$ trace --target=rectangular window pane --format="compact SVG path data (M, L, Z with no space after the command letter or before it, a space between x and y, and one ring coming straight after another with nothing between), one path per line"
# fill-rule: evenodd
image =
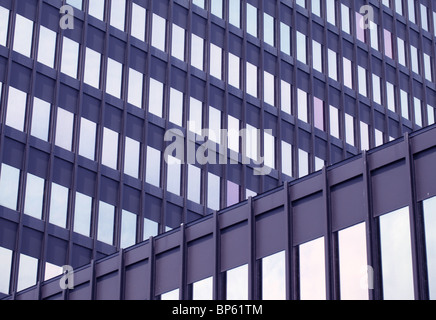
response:
M228 69L228 84L239 89L240 87L240 61L239 57L236 56L231 53L229 53L229 59L228 64L229 62Z
M74 232L81 234L88 237L90 236L91 219L92 207L92 198L88 196L78 192L76 192L75 206L74 217Z
M240 0L229 0L229 23L237 27L238 28L240 28L240 10L241 4Z
M309 242L299 246L299 259L300 263L299 267L300 285L300 300L325 300L326 298L325 262L324 245L324 238L320 238Z
M185 59L185 29L182 28L175 24L173 24L172 27L172 43L171 52L172 56L182 61L186 60Z
M298 159L299 161L298 166L299 174L299 178L306 176L309 174L309 155L306 151L299 149L298 152Z
M257 24L258 26L257 19L257 8L251 5L252 4L247 4L247 33L252 35L252 36L256 37L258 36L257 31Z
M120 247L122 248L126 248L131 246L135 244L136 242L136 227L137 215L133 213L123 210L122 213L121 230L121 234Z
M436 234L434 231L436 227L436 197L433 197L424 201L423 204L424 217L425 233L426 251L428 279L429 283L429 289L430 299L435 300L436 298Z
M404 118L409 119L409 107L408 94L406 91L402 90L400 90L401 108L401 113Z
M352 67L352 62L348 59L344 57L343 58L343 71L344 85L350 88L351 89L353 89L353 85L352 74L353 76Z
M99 206L98 228L97 235L97 239L110 245L114 245L113 244L114 222L115 208L111 205L104 202L100 201Z
M162 51L165 51L166 37L166 20L163 18L155 14L153 14L152 19L152 46Z
M56 48L56 39L57 37L55 32L43 26L40 26L39 42L38 47L38 62L42 63L52 68L54 67L54 63Z
M129 103L139 108L142 108L143 92L143 74L131 68L129 68L128 91L128 103Z
M57 111L56 134L55 139L55 144L60 147L65 149L71 151L72 147L72 143L74 123L74 114L61 108L58 108Z
M337 53L333 51L330 49L328 49L328 67L329 77L334 80L337 81L338 68L337 65Z
M246 92L254 97L258 97L258 71L256 66L248 62L246 64Z
M212 43L210 45L210 75L214 77L221 80L222 78L222 49Z
M80 155L94 161L95 157L96 131L97 127L96 123L95 123L84 118L81 118L81 123L79 143L79 155Z
M414 300L413 270L412 265L411 236L410 233L409 210L407 207L388 214L383 215L379 217L380 225L381 257L383 288L383 295L385 300Z
M17 290L18 292L33 286L36 284L37 280L38 263L38 259L28 256L24 254L20 254L19 265L18 275Z
M340 287L341 297L342 300L368 300L369 297L368 292L368 283L363 283L362 278L367 270L366 230L366 223L362 223L338 232L339 248Z
M61 64L61 72L73 78L77 78L78 64L79 47L79 43L76 42L66 37L63 37L62 57Z
M16 16L14 34L14 41L13 50L25 56L30 57L32 48L33 28L33 21L30 20L18 14Z
M146 182L153 185L157 187L160 187L160 175L161 157L161 153L160 151L148 146L147 148L146 167Z
M89 48L86 48L85 58L84 81L86 83L98 89L100 86L100 74L101 58L101 54Z
M189 119L188 130L198 135L202 135L202 111L203 105L202 107L202 102L196 99L191 97L190 100L190 108Z
M269 168L275 169L275 137L272 135L265 132L264 135L264 165Z
M297 90L298 98L298 119L299 119L307 123L308 123L308 102L307 93L304 91L300 89Z
M284 23L282 22L280 22L280 43L281 51L288 55L291 55L291 51L290 32L290 27Z
M12 257L12 251L8 249L1 247L0 248L0 262L1 260L0 267L0 292L5 294L9 294L10 278L11 273Z
M347 33L350 34L350 8L343 4L341 4L341 12L342 30Z
M9 25L9 19L10 11L5 8L1 6L0 7L0 45L2 46L6 46L7 42L8 31Z
M106 91L109 94L113 95L114 97L121 98L122 73L123 65L120 63L110 58L108 58L107 70Z
M208 178L207 199L207 207L213 210L219 210L220 208L220 177L215 175L211 173L208 173Z
M227 207L229 207L240 202L240 197L239 199L240 194L240 190L239 185L234 183L230 181L227 181Z
M164 87L163 83L160 82L152 78L150 78L149 97L149 112L159 117L162 117L163 109L163 93Z
M322 45L316 41L314 40L312 41L313 61L313 68L318 71L321 72L323 72L322 63Z
M187 196L188 200L198 203L200 203L201 193L201 169L193 165L188 164L188 185Z
M44 187L45 183L44 179L28 173L27 176L26 188L25 201L24 213L28 215L38 219L42 219L42 214L44 194Z
M9 87L9 92L7 109L6 120L5 124L11 127L20 131L24 131L25 117L26 112L27 96L25 92L18 90L12 87Z
M50 217L49 222L58 226L64 228L66 227L68 206L68 199L69 189L55 183L52 183L51 193L50 208Z
M218 110L212 107L209 107L209 140L210 140L218 144L222 143L221 142L221 111Z
M105 0L89 0L89 7L88 12L90 15L95 17L100 20L103 20L104 16Z
M283 80L281 80L281 92L280 90L281 96L281 110L286 113L291 114L291 100L292 96L291 89L291 85L287 82Z
M345 114L345 120L346 138L346 142L349 144L354 146L355 142L354 129L354 118L348 114Z
M192 34L191 41L191 65L196 68L200 70L203 70L204 64L204 40L200 37L194 34Z
M330 134L335 137L338 138L339 138L339 113L338 109L332 106L330 106Z
M274 75L273 75L268 72L264 71L264 102L265 102L273 106L275 105L275 79Z
M110 24L116 28L121 30L124 31L125 25L125 18L126 4L126 0L112 0L111 5L112 3L111 9Z
M292 177L292 145L286 142L282 141L281 145L282 147L282 172L287 175L287 176Z
M193 300L212 300L213 298L213 277L210 277L203 280L193 283Z
M167 191L177 195L180 195L181 183L181 160L171 156L168 156L167 163L168 167L167 180Z
M326 0L327 19L327 22L332 23L330 24L336 25L336 1L334 0Z
M13 210L17 210L18 192L20 180L20 170L5 164L1 164L0 183L0 205Z
M286 282L285 269L286 265L285 260L286 256L284 251L275 254L262 259L262 300L286 300Z
M358 77L359 89L359 93L364 96L367 96L367 80L366 69L360 66L358 66Z
M272 46L274 46L275 45L274 40L274 18L271 16L265 13L264 14L264 42Z
M216 16L222 19L223 9L223 0L211 0L211 13Z
M170 88L170 92L169 121L181 127L182 126L183 116L183 93L173 88Z
M324 130L324 104L322 100L315 97L314 98L314 126L319 129L322 130Z
M146 9L140 6L135 3L132 3L132 14L131 35L136 38L141 39L139 40L145 41L146 16Z
M243 266L235 268L226 272L227 286L226 291L227 295L226 300L248 300L248 265L243 265Z
M307 64L307 50L306 35L297 31L297 43L298 45L296 46L297 50L297 60L305 64Z
M107 128L104 128L103 135L102 159L102 164L107 166L117 171L118 165L118 146L119 134L116 132Z
M144 228L143 241L147 240L152 236L156 236L158 233L158 223L155 222L146 218L144 218Z
M135 178L139 178L139 170L140 148L140 142L139 142L128 137L126 137L125 144L125 152L124 169L124 173Z

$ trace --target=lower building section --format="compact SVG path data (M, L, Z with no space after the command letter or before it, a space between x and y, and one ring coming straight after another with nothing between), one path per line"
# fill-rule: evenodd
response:
M436 220L436 127L430 127L293 182L171 231L119 252L46 282L38 282L36 286L11 295L5 299L184 299L330 299L436 299L436 240L435 236Z

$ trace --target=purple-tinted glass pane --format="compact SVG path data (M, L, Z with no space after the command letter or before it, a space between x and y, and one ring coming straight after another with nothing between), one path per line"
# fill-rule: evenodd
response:
M227 206L231 206L240 202L239 197L239 185L236 184L230 181L227 181Z
M384 33L385 51L386 56L387 56L392 59L393 58L392 51L392 37L391 33L387 30L385 28Z
M363 16L360 13L356 12L356 35L357 39L363 42L365 42L365 33L364 24L365 20L363 20Z
M324 112L323 101L315 97L314 98L314 126L321 130L324 130Z

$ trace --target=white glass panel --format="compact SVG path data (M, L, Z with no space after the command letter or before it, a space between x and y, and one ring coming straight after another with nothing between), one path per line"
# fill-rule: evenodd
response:
M38 62L42 63L52 68L53 68L54 64L55 55L56 49L56 39L57 37L55 32L41 25L40 28L39 40L38 51Z
M74 122L74 114L61 108L57 108L57 118L56 131L55 144L60 147L65 149L71 151L72 147L72 142Z
M309 155L306 151L299 149L298 153L299 161L298 166L299 174L299 178L303 177L309 174Z
M355 142L354 131L354 118L348 114L345 114L345 120L346 138L346 142L349 144L354 146Z
M44 195L44 189L45 181L41 178L28 173L27 176L26 190L25 199L24 213L35 218L40 219L42 218L42 214Z
M126 137L125 150L124 173L131 176L135 178L139 178L139 170L140 148L140 144L139 142L128 137Z
M20 254L19 265L18 275L17 290L18 292L33 286L36 284L37 279L38 263L38 259L33 258L24 254Z
M185 59L185 29L182 28L175 24L173 24L172 27L172 47L171 52L172 56L182 61L186 60Z
M343 69L344 85L352 89L353 87L352 74L353 76L352 67L352 62L348 59L344 57L343 60Z
M271 16L265 13L264 14L264 42L272 46L274 46L274 18Z
M297 46L296 44L297 52L297 60L301 61L302 63L307 64L307 52L306 35L297 31Z
M183 93L173 88L170 88L170 108L169 121L179 126L182 126L183 116Z
M240 87L240 61L239 57L236 56L231 53L229 53L229 57L228 76L228 84L232 86L238 88Z
M95 157L95 150L96 134L96 130L97 124L84 118L81 118L81 122L79 151L79 155L83 156L94 161Z
M167 191L177 195L180 195L181 183L181 160L171 156L168 156L167 165L168 165L167 182Z
M255 37L257 37L257 8L251 5L252 4L247 4L247 32Z
M203 280L193 283L193 300L212 300L213 298L213 279L214 278L210 277Z
M285 269L286 265L285 260L285 252L283 251L276 254L266 257L262 259L262 296L263 300L286 300L286 282Z
M264 71L264 101L269 104L273 106L275 105L275 80L274 75L273 75L268 72Z
M248 265L243 265L243 266L227 271L227 291L226 289L227 296L227 300L248 300Z
M111 205L101 201L100 200L99 207L98 228L97 239L108 244L113 245L114 221L115 208Z
M142 108L143 90L143 74L131 68L129 69L128 98L128 103L129 103L139 108Z
M116 28L120 29L120 30L124 31L125 25L125 18L126 4L126 0L112 0L111 3L112 4L111 9L110 24Z
M207 205L210 209L215 210L219 210L220 208L220 177L215 175L211 173L208 173L208 178L207 199Z
M132 16L131 35L134 37L139 39L145 42L146 15L146 9L140 6L135 3L132 3Z
M241 4L240 0L229 0L229 23L237 27L238 28L240 28L240 10Z
M100 73L101 59L101 55L100 53L89 48L86 48L85 58L84 81L86 83L96 88L100 88Z
M148 146L147 148L146 169L146 182L153 185L157 187L160 187L160 175L161 157L161 153L160 151Z
M313 40L312 43L312 48L313 54L312 52L313 60L313 68L318 71L321 72L323 72L322 63L322 45L316 41Z
M10 11L5 8L1 6L0 7L0 45L2 46L6 46L7 42L8 31L9 23L9 17Z
M162 51L165 51L166 35L166 20L163 18L155 14L153 14L152 27L152 46Z
M328 62L329 68L328 66L329 77L332 79L337 81L337 76L338 72L337 65L337 53L333 51L330 49L328 49Z
M282 22L280 22L280 43L281 51L288 55L291 55L290 28L289 26Z
M12 87L9 87L9 92L7 109L6 120L6 125L11 127L20 131L24 131L24 126L26 110L27 96L25 92L18 90Z
M92 207L92 198L88 196L78 192L76 192L75 206L74 219L74 231L88 237L90 236L91 217Z
M61 66L61 72L73 78L77 78L78 64L79 47L79 43L76 42L66 37L63 37L62 57Z
M200 70L203 70L204 62L204 40L200 37L194 34L192 34L191 41L191 65L196 68Z
M158 233L158 223L155 222L146 218L144 218L144 230L143 239L144 241L149 239L152 236L156 236Z
M308 106L307 93L304 91L300 89L297 90L298 98L298 118L303 121L307 123L308 121Z
M211 0L211 13L216 16L220 18L224 18L222 17L223 13L223 0Z
M20 174L20 170L5 164L1 164L0 183L0 205L13 210L17 210L17 205Z
M0 267L0 292L5 294L9 294L10 278L11 273L12 257L12 251L8 249L1 247L0 248L0 262L1 260Z
M95 17L100 20L103 20L104 16L105 0L89 0L89 7L88 12L90 15Z
M199 135L203 134L202 133L202 102L196 99L191 97L190 102L189 125L188 130Z
M339 113L338 109L332 106L330 106L330 134L335 137L338 138L339 138Z
M121 230L121 234L120 247L122 248L126 248L131 246L135 244L136 242L136 227L137 215L133 213L123 210L122 213Z
M216 77L216 78L221 80L222 78L222 49L212 43L211 42L210 49L210 72L211 76Z
M52 183L51 192L49 222L58 226L64 228L66 227L68 207L68 201L69 189L63 186L59 185L55 183Z
M423 204L424 215L425 231L426 251L428 279L429 283L429 289L430 299L435 300L436 298L436 234L434 231L436 227L436 197L433 197L424 201Z
M119 134L116 132L107 128L104 128L103 135L102 159L102 164L107 166L113 169L117 170L118 162L118 140Z
M44 281L46 281L56 277L63 274L63 268L50 263L46 262L45 266L45 270Z
M180 296L179 289L175 289L175 290L165 293L161 295L161 300L172 301L179 300L179 294Z
M122 64L110 58L108 58L107 70L106 91L108 93L118 98L122 97L121 96L122 72L123 66Z
M188 200L198 203L200 203L201 193L201 169L193 165L188 164L188 185L187 196Z
M326 298L325 260L324 247L324 238L320 238L301 245L299 246L300 266L299 270L300 274L300 300L325 300Z
M246 92L251 95L255 97L257 97L258 91L258 76L257 67L251 63L247 62L246 65Z
M291 114L291 85L287 82L283 80L281 80L281 110L286 113Z
M287 176L292 177L292 145L286 142L282 141L281 145L282 147L282 172L287 175Z
M221 111L218 110L212 107L209 107L209 139L214 142L218 144L221 142Z
M163 109L163 93L164 87L163 83L160 82L152 78L150 78L149 97L149 112L159 117L162 117Z
M274 169L275 167L275 137L265 132L264 135L264 164L266 167Z
M18 14L16 15L15 26L14 41L13 50L26 56L30 58L32 48L33 28L33 21L30 20Z

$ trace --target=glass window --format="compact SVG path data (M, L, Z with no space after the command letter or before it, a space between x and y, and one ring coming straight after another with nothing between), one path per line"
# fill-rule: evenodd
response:
M211 173L208 173L208 178L207 199L207 207L213 210L219 210L220 208L220 177L215 175Z
M9 92L7 109L6 118L5 124L11 127L20 131L24 131L25 119L27 99L27 94L24 92L9 86Z
M366 234L366 223L361 223L352 227L342 230L338 232L339 250L340 289L341 300L368 300L369 298L368 291L369 287L367 282L362 281L367 273L367 263Z
M326 300L325 260L324 245L324 238L322 237L299 246L299 263L300 297L301 300Z
M227 181L227 207L229 207L240 202L240 190L239 185L234 183L230 181Z
M89 6L88 13L96 18L100 20L103 20L104 16L105 0L88 0L89 4L88 3Z
M358 12L356 12L356 36L358 40L365 43L366 42L365 37L365 32L364 23L365 21L363 16Z
M44 179L28 173L27 175L26 190L25 199L24 214L28 215L38 219L42 219L42 214L44 194L44 187L45 183Z
M172 27L172 45L171 52L172 56L182 61L186 60L185 59L185 29L182 28L175 24L173 24Z
M341 12L342 30L347 33L350 34L350 8L344 4L341 4Z
M122 248L126 248L131 246L135 244L136 242L136 227L137 215L133 213L124 210L122 211L121 232L120 247Z
M12 251L8 249L1 247L0 248L0 261L3 261L0 265L0 292L5 294L9 294L10 280L12 261Z
M79 47L79 43L76 42L66 37L63 37L62 57L61 64L61 72L73 78L77 78L78 65Z
M377 147L383 144L384 142L383 132L377 129L375 129L375 141L376 147Z
M135 3L132 3L132 9L131 30L131 35L134 37L143 41L145 41L146 16L146 9L140 6Z
M188 200L198 203L201 203L200 198L201 200L201 169L193 165L188 164L188 183L187 196Z
M273 106L275 105L275 76L266 71L264 71L264 102L265 102Z
M384 39L385 51L385 55L392 59L393 59L393 55L392 40L392 33L385 29L384 32Z
M395 89L394 85L388 82L386 83L387 93L387 101L388 109L394 112L395 112Z
M192 34L191 43L191 65L196 68L200 70L203 70L204 64L204 40L200 37L194 34Z
M285 269L286 265L285 260L285 251L283 251L267 257L262 259L262 300L286 300L286 282Z
M312 47L313 55L312 53L313 61L313 68L318 71L321 72L323 72L322 63L323 59L322 58L322 45L316 41L314 39L312 42Z
M66 3L71 5L76 8L80 10L82 10L82 0L67 0Z
M281 142L282 160L282 172L288 176L290 177L294 176L292 174L292 145L284 141Z
M143 92L143 74L135 70L136 69L129 68L128 91L128 103L129 103L139 108L142 108Z
M308 123L308 101L307 92L303 91L305 90L298 89L297 91L298 99L298 119L307 123Z
M290 31L290 27L284 23L282 22L280 22L280 45L281 51L288 55L291 55L291 45L290 36L291 38Z
M226 293L226 300L248 300L248 265L244 265L233 269L226 272L226 283L227 281L226 288L227 288Z
M316 16L321 17L321 0L313 0L311 1L312 5L312 9L311 9L313 14L318 15Z
M330 134L335 137L339 139L340 135L339 137L339 111L336 107L332 106L330 106Z
M343 58L343 71L344 85L352 89L353 89L353 85L352 74L353 76L352 67L352 62L348 59L344 57Z
M240 87L240 59L238 56L234 55L231 53L229 53L229 59L228 64L229 62L228 69L228 84L239 89Z
M351 115L347 114L345 114L345 120L346 138L346 143L350 144L350 145L354 146L355 142L354 131L354 119Z
M160 82L152 78L150 78L149 91L149 112L159 117L162 117L163 109L163 93L164 87L163 83Z
M222 49L212 43L210 45L210 75L220 80L222 80Z
M190 108L189 119L188 130L201 136L202 134L202 102L196 99L191 97L190 100Z
M241 4L240 0L229 0L229 23L237 27L238 28L240 28L240 14Z
M264 164L266 167L274 169L275 167L275 137L272 135L265 132L264 135Z
M385 300L414 300L413 270L412 263L411 241L409 215L409 210L407 207L379 217L380 224L381 258L383 289L383 295Z
M252 36L256 37L258 36L257 31L257 27L258 23L257 22L257 8L252 5L248 3L247 4L247 33L252 35Z
M318 98L314 97L314 126L319 129L322 130L324 130L324 104L322 100Z
M18 193L20 180L20 170L10 166L3 163L1 166L0 181L0 205L13 210L17 210Z
M79 155L80 155L94 161L95 159L95 154L96 134L96 130L97 124L84 118L81 118L80 132L79 145Z
M211 0L211 13L216 16L222 19L223 17L223 0Z
M431 105L427 105L427 111L428 121L428 125L431 125L435 123L434 109Z
M399 15L403 15L403 7L402 0L395 0L395 3L396 11Z
M157 187L160 187L160 177L161 157L161 153L160 151L148 146L147 148L146 167L146 182L153 185Z
M327 19L327 22L332 23L330 24L336 25L336 1L334 0L326 0Z
M329 77L334 80L337 81L338 68L337 67L337 53L334 51L330 49L328 49L328 67Z
M409 119L409 107L408 94L406 91L402 90L400 90L401 108L402 116L407 119Z
M57 108L57 118L56 131L55 144L60 147L65 149L71 151L72 147L72 142L74 122L74 114L61 108Z
M245 155L249 158L253 160L257 161L259 156L258 151L258 145L260 137L259 136L259 130L251 125L247 124L246 129L246 138L245 136L246 146Z
M415 122L418 126L422 127L423 126L422 115L422 107L421 100L415 97L414 100L415 118Z
M183 100L184 96L183 93L173 88L170 88L170 92L169 121L181 127L182 126L183 118Z
M238 152L239 152L239 146L240 128L240 124L238 119L229 115L228 118L228 148L233 151Z
M55 183L52 183L51 191L50 210L50 215L49 222L62 228L66 228L68 207L68 201L69 189L63 186L59 185Z
M101 54L89 48L86 48L85 58L84 81L85 83L98 89L100 86L100 76L101 58Z
M361 150L369 150L369 129L368 124L364 123L365 122L360 122L360 127L361 145Z
M397 38L398 54L398 61L401 65L406 66L405 46L404 40L400 38Z
M110 24L116 28L121 30L124 31L125 25L125 18L126 4L126 0L112 0L111 3L111 9Z
M163 18L155 14L153 14L152 23L152 46L162 51L165 51L166 37L166 20Z
M126 137L125 144L125 148L124 169L124 173L135 178L139 178L139 170L140 148L140 142L139 142L128 137Z
M20 254L19 265L17 285L17 292L18 292L33 286L36 285L37 279L38 263L38 259L29 256L24 254Z
M325 165L325 161L322 159L315 156L315 172L318 171L322 170L323 169Z
M110 245L113 245L114 221L115 207L111 205L104 202L100 201L99 206L98 226L97 235L97 240L101 241Z
M193 283L193 300L212 300L213 298L213 277L210 277L203 280Z
M78 192L76 192L75 202L74 221L74 232L81 234L88 237L90 236L91 219L92 207L92 198L88 196Z
M222 143L221 142L221 111L218 110L212 107L209 107L209 134L208 139L218 144Z
M415 1L411 0L407 0L408 7L408 11L409 19L411 22L416 23L415 5Z
M359 93L364 96L367 96L367 80L366 69L360 66L358 66L358 77L359 89Z
M7 44L7 40L9 24L9 10L1 6L0 7L0 45L2 46L6 46Z
M429 81L433 81L432 75L433 69L431 61L431 56L425 53L424 54L424 66L425 78Z
M306 176L309 174L309 155L306 151L299 149L298 152L299 161L298 164L299 178Z
M419 74L419 66L418 55L418 51L416 47L412 46L411 47L411 55L412 71L418 74Z
M156 236L158 233L158 223L155 222L146 218L144 218L144 228L143 241L147 240L152 236Z
M264 14L264 42L272 46L276 45L274 40L275 38L274 31L274 18L271 16L265 13Z
M429 287L429 291L430 299L435 300L436 298L436 234L434 231L436 227L436 197L434 197L424 201L423 204L424 222L425 228L426 254L427 262L427 268Z
M30 20L18 14L16 16L14 34L14 39L13 50L25 56L30 57L32 48L33 28L33 21Z
M111 168L117 171L118 165L118 146L119 134L111 129L104 128L103 132L103 136L102 159L102 164Z
M246 82L247 80L246 86L246 90L247 94L249 94L257 98L258 92L258 71L256 66L248 62L246 64Z
M281 110L286 113L291 114L291 104L292 94L291 85L287 82L283 80L281 80L281 92L280 90L281 98Z
M297 53L297 60L305 64L307 64L307 50L306 35L297 31L297 43L296 47Z
M167 161L168 168L167 179L167 191L180 196L181 182L181 160L176 158L169 155Z
M376 50L379 50L378 30L378 25L371 21L370 22L370 31L371 43L371 47Z
M108 57L107 71L106 88L106 92L118 98L121 98L122 73L123 65L120 63Z
M44 281L46 281L56 277L63 274L63 268L59 266L57 266L48 262L45 263L45 268Z
M296 4L304 8L306 8L306 0L296 0Z
M204 9L204 0L192 0L192 3L200 7L200 8Z
M179 300L180 294L180 293L179 289L175 289L175 290L165 293L161 295L161 300L172 301L174 301Z
M41 25L40 28L39 40L38 51L38 62L46 65L52 68L54 67L54 62L56 49L56 45L57 33Z
M376 76L378 75L373 74L372 77L373 98L373 101L381 105L382 101L381 100L381 84L380 77Z

